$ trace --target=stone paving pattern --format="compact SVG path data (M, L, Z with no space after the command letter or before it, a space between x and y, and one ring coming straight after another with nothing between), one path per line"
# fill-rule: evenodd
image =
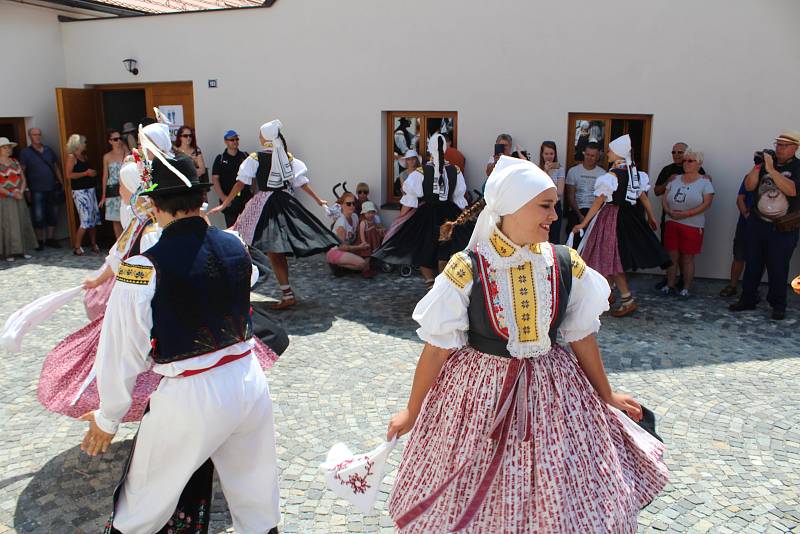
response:
M632 280L641 309L633 318L605 318L599 339L613 386L633 393L658 414L659 431L669 446L666 458L671 470L671 484L640 516L640 532L800 532L800 390L798 386L800 298L791 296L788 318L782 322L769 321L767 306L736 316L727 311L727 301L716 296L723 282L702 281L689 301L660 297L650 288L657 279L643 274ZM318 466L333 443L343 440L355 450L367 450L380 443L390 415L405 404L420 346L409 314L424 291L420 279L385 273L370 281L354 275L335 279L319 257L291 262L293 284L302 304L277 316L291 335L291 345L268 375L276 412L283 515L281 533L393 532L385 506L403 444L393 454L376 515L362 516L326 490ZM136 429L134 424L123 425L107 456L92 459L81 454L78 446L86 425L45 411L36 400L36 387L43 357L60 339L86 322L81 302L75 301L26 338L20 355L4 355L0 362L0 533L98 533L109 512L111 494ZM48 250L31 260L0 264L0 321L31 299L77 284L102 262L99 256L74 257L67 250ZM214 498L212 532L232 532L229 513L219 490ZM253 300L271 299L277 287L269 280Z

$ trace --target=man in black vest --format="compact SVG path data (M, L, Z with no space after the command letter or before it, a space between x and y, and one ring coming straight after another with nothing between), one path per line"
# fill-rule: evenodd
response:
M267 382L252 350L252 326L249 301L251 259L238 237L208 225L200 215L204 188L197 180L192 160L182 155L172 160L162 156L153 162L151 184L144 194L151 196L156 217L163 230L161 241L143 254L122 262L107 308L95 364L101 408L82 417L91 424L80 448L93 456L106 450L129 406L137 375L149 368L164 377L150 399L149 410L143 418L121 482L114 496L114 512L105 531L148 534L189 525L193 531L205 532L208 528L213 470L218 473L237 533L277 533L279 518L278 477L272 407Z

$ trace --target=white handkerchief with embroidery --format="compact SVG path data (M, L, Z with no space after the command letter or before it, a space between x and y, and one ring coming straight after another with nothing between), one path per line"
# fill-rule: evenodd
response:
M385 442L368 453L354 455L344 443L338 443L331 448L324 463L320 464L320 468L325 474L326 482L329 488L338 496L345 499L355 506L362 513L369 514L374 512L374 506L380 486L384 478L387 458L396 445L396 438L389 442Z

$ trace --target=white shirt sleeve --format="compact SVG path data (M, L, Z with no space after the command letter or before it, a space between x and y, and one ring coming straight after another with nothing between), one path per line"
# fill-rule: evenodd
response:
M566 343L578 341L599 331L601 325L599 316L609 309L608 299L610 294L610 288L606 279L596 271L585 265L576 252L572 251L573 256L572 279L572 285L564 318L559 327L559 332Z
M598 197L602 195L606 196L606 202L611 202L613 193L615 192L618 186L618 181L616 176L612 173L607 173L597 178L595 182L594 189L594 196Z
M573 186L577 185L577 180L576 176L578 172L578 165L571 168L567 171L565 181L565 185L569 185Z
M471 263L467 254L462 252L453 256L442 273L437 276L433 287L416 305L412 317L420 326L417 330L417 334L421 340L440 348L451 349L458 349L466 344L469 327L468 310L471 291L473 284L472 280ZM457 273L462 268L463 276Z
M415 171L410 173L404 182L402 188L404 193L400 202L402 205L414 208L418 207L419 198L423 196L422 184L423 176L420 172Z
M638 171L639 175L640 183L640 188L641 192L645 192L645 193L649 192L650 188L650 181L649 176L646 172Z
M137 376L150 367L150 337L152 326L151 301L155 292L156 281L155 268L149 260L142 256L136 256L121 264L118 276L107 305L95 362L98 390L100 398L100 408L95 411L95 420L100 429L108 433L116 433L119 424L129 409Z
M467 189L465 180L463 174L460 172L458 172L455 188L453 195L453 201L459 208L463 210L467 207L467 201L465 196Z
M244 184L248 186L252 185L255 176L259 166L258 160L249 155L241 164L236 179Z
M294 178L292 182L292 187L296 189L301 187L311 182L307 176L308 169L305 163L297 158L293 158L291 162Z

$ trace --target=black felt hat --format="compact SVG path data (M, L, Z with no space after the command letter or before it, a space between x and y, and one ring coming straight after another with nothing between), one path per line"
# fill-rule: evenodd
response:
M153 161L150 174L150 186L140 194L153 197L188 193L198 188L204 191L209 188L209 183L201 183L198 179L194 162L191 158L183 154L178 154L173 158L167 158L167 162L184 176L191 184L191 189L184 180L158 158Z

